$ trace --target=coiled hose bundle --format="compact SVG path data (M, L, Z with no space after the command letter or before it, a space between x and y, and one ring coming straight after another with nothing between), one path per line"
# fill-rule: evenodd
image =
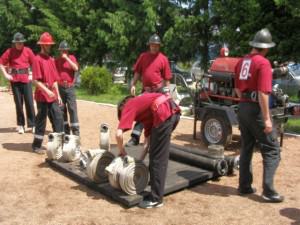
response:
M138 194L145 190L148 184L149 178L149 174L147 166L141 161L129 156L125 156L124 158L119 157L115 158L111 164L106 168L108 175L108 179L111 186L117 189L121 189L122 190L129 195L133 195Z
M59 160L61 159L63 155L62 151L63 139L64 133L50 133L48 136L47 150L46 151L48 159L53 160Z
M90 179L96 183L100 183L107 182L108 180L108 176L106 172L105 173L105 168L112 162L115 157L112 153L106 150L100 149L99 149L92 151L88 151L87 156L88 154L88 160L86 168L87 174L89 178Z
M80 140L79 136L73 135L65 135L64 138L63 148L62 153L63 155L62 160L65 162L70 162L75 161L79 159L81 155L80 146Z

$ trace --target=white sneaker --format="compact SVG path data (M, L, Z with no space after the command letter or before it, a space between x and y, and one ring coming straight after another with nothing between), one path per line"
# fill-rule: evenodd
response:
M22 126L18 126L18 133L20 134L24 134L25 132L24 127Z
M141 208L146 209L154 208L158 208L163 206L163 202L155 202L147 200L144 200L140 202L138 206Z
M29 130L33 135L35 132L35 127L30 127Z

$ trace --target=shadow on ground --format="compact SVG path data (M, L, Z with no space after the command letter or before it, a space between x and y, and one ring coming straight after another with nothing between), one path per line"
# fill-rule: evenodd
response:
M190 190L199 194L206 195L213 195L222 197L239 196L242 198L247 198L254 201L262 203L264 202L261 196L258 194L257 193L248 195L242 195L244 196L239 195L237 188L234 188L229 186L221 185L214 183L205 183L202 185L200 185L190 189Z
M280 215L281 215L288 218L292 220L295 220L290 224L293 225L300 225L300 209L296 208L285 208L280 210Z
M3 148L7 150L13 151L17 151L32 152L32 143L2 143Z
M6 128L0 128L0 133L16 133L16 127L8 127Z

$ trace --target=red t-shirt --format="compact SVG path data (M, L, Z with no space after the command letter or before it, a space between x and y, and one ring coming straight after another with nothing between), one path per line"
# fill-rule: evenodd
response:
M118 127L118 129L125 131L132 129L133 122L136 121L141 122L144 126L145 131L144 133L147 138L150 134L152 127L156 127L169 118L173 113L170 105L169 100L159 105L158 110L156 111L152 110L152 104L158 97L164 95L160 93L144 93L144 94L131 99L126 103L123 109L120 121Z
M141 75L143 87L151 87L162 82L164 80L170 80L172 77L171 71L168 59L165 55L159 52L158 54L152 54L149 52L145 52L140 55L134 66L134 72L136 72L140 74Z
M15 48L10 48L5 51L2 55L0 59L0 64L4 65L8 65L10 69L29 69L32 65L35 57L31 49L27 47L24 46L21 50L19 50ZM12 82L17 82L28 83L29 81L28 77L28 73L23 73L25 74L12 74L13 78Z
M272 68L270 62L263 56L259 54L250 54L247 55L239 61L235 69L235 87L239 89L241 92L252 91L260 91L266 93L272 93Z
M57 95L56 91L53 86L54 83L59 80L58 72L57 71L55 64L54 58L40 53L36 55L33 65L32 70L33 76L33 80L37 80L40 81L56 94L55 98L50 98L44 91L38 88L36 88L35 93L35 97L36 101L41 102L53 102L57 100Z
M55 62L56 66L60 79L59 83L63 83L63 81L67 81L69 83L73 84L74 82L74 75L75 71L73 70L71 66L68 62L68 61L61 57L60 57L56 59L55 58ZM78 65L77 59L76 59L74 55L70 55L68 56L71 60L71 61Z

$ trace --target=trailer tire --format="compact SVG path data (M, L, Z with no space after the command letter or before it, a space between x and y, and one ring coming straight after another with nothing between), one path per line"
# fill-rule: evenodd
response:
M214 114L208 113L204 118L201 123L201 131L202 141L207 145L213 144L222 145L225 147L231 142L232 136L232 128L226 116L218 114Z

